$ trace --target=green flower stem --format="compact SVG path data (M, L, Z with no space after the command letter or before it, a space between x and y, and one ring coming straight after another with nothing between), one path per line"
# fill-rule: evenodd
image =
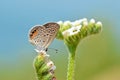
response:
M69 44L65 43L67 46L69 52L68 63L68 67L67 76L67 80L73 80L74 79L74 75L75 63L75 54L77 45L75 44Z
M76 53L70 53L69 56L68 69L67 76L67 80L73 80L74 78L74 74L75 62L75 55L71 55Z
M74 72L75 66L75 56L77 47L81 40L88 36L99 33L100 31L101 33L102 23L100 22L95 22L94 18L93 20L92 18L89 22L86 18L79 20L78 20L74 22L67 21L63 22L61 21L57 23L60 25L60 29L56 37L58 39L63 40L68 49L69 54L68 63L67 79L68 80L74 80L74 74L75 70Z

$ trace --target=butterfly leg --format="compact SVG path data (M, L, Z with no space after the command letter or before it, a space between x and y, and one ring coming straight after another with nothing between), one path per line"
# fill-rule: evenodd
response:
M37 46L35 50L37 52L41 52L43 49L43 51L47 51L47 49L43 47L39 46Z

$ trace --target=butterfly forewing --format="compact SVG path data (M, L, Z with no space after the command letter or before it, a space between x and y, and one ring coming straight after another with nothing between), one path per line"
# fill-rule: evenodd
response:
M41 26L34 26L30 31L29 36L29 40L33 45L37 45L41 43L42 42L41 39L42 35L41 37L42 34L42 31L39 30L43 30L43 27Z

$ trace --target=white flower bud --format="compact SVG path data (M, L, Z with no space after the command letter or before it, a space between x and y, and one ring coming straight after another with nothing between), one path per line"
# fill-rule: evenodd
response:
M102 26L102 23L99 21L95 24L98 25Z
M72 23L69 21L65 21L64 24L66 26Z
M96 20L92 19L91 18L90 23L94 23L93 24L96 22L94 21Z
M59 24L63 24L63 21L58 21L57 23Z

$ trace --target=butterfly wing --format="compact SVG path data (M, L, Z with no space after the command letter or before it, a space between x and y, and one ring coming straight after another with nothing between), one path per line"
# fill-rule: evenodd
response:
M42 50L43 47L42 46L45 42L45 38L44 40L45 36L44 38L43 35L45 30L43 26L37 25L38 26L34 26L34 27L30 29L29 34L29 39L30 43L31 43L36 46L38 46L36 47L40 50Z
M38 48L36 49L39 50L39 51L43 49L47 49L47 48L53 40L55 37L60 27L57 23L48 23L42 26L38 25L39 26L34 26L31 30L30 28L29 35L29 41L34 45Z
M45 34L46 38L47 38L45 43L44 46L46 48L49 46L54 39L60 27L59 24L52 22L50 23L44 24L43 26L45 29Z

